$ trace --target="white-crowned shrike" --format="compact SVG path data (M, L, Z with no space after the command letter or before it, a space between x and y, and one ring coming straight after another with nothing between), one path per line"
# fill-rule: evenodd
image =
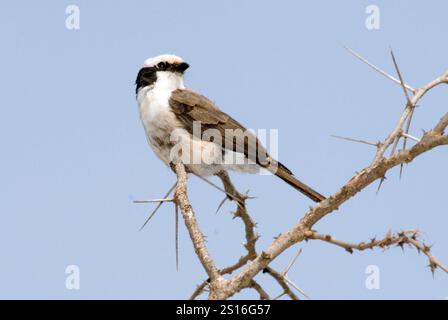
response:
M165 164L170 165L176 161L182 161L188 172L204 177L217 174L222 171L233 170L242 172L255 173L265 169L275 175L317 203L326 198L295 178L290 170L276 160L271 157L256 136L227 114L223 112L209 99L184 87L183 75L189 65L176 55L161 55L146 60L138 73L136 81L136 92L140 115L149 143L156 154Z

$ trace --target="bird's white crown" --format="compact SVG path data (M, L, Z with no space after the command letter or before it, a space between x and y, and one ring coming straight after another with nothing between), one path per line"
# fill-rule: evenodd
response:
M149 58L144 61L144 67L152 67L156 65L161 62L166 62L172 64L179 64L185 61L181 57L171 54L164 54L155 57Z

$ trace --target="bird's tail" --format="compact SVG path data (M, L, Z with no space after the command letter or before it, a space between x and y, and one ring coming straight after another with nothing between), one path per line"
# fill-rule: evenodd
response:
M310 187L295 178L291 171L284 166L280 163L277 164L279 165L275 167L271 166L266 168L271 172L287 183L294 188L312 200L316 202L320 202L326 199L325 197Z

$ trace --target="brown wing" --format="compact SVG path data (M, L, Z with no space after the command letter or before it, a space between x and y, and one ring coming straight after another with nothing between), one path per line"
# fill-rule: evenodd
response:
M198 139L203 139L203 133L209 129L213 129L219 132L222 139L219 141L212 141L218 144L223 150L227 149L236 152L243 153L246 157L275 174L293 187L313 200L317 202L324 200L326 198L295 178L290 170L280 163L270 157L261 142L241 124L225 113L220 110L215 104L205 97L192 91L183 89L178 89L173 91L169 101L170 106L176 115L178 120L182 122L187 130L192 134L196 135ZM227 129L234 130L239 130L241 134L226 134ZM194 122L200 122L200 130L193 130Z
M220 133L221 141L212 141L220 145L221 148L244 154L248 158L253 161L262 166L266 166L270 160L266 150L259 140L241 124L225 113L220 110L214 103L204 96L190 90L182 89L178 89L173 91L169 101L170 106L177 117L191 134L195 134L197 138L202 139L204 131L211 129L215 129ZM193 130L194 121L200 123L201 130Z

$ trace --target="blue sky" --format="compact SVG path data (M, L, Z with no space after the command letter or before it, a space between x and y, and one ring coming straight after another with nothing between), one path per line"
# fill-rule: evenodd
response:
M343 1L199 1L60 1L56 2L2 1L0 7L1 60L0 139L2 150L0 161L0 244L2 259L0 270L0 298L103 298L146 299L186 298L205 277L183 225L180 230L180 269L176 272L174 244L174 209L166 204L144 231L138 231L153 206L132 203L133 199L161 197L174 182L174 175L149 150L137 110L133 81L145 58L164 53L176 53L191 64L186 76L186 85L212 98L220 107L251 129L279 129L279 158L300 178L324 194L331 194L373 159L375 148L332 139L331 134L346 135L376 141L385 137L394 126L404 105L402 89L365 66L342 49L344 44L357 50L373 62L393 73L388 47L393 47L406 82L417 88L447 70L448 44L445 39L447 3L440 1ZM376 184L369 187L335 213L322 220L314 229L348 241L360 241L392 231L419 228L437 257L448 263L446 191L448 149L443 148L427 153L405 168L401 181L397 169L390 172L380 194L376 196ZM291 248L272 264L281 271L300 247L304 251L289 276L313 299L443 298L448 297L448 276L439 271L432 277L426 258L412 250L397 249L349 254L325 243L309 242ZM259 251L299 219L311 203L276 177L232 174L236 186L257 196L248 206L262 236L258 244ZM191 198L211 252L219 267L227 266L243 253L241 225L230 218L234 205L228 202L217 216L215 210L223 195L193 177L189 184ZM419 136L422 129L430 129L446 110L446 87L437 88L423 99L416 113L410 134ZM380 30L367 30L365 8L373 3L380 8ZM65 268L76 264L81 272L80 290L67 290ZM380 271L380 290L367 290L365 272L368 265L377 265ZM66 29L66 6L73 4L80 8L80 30ZM264 274L258 279L274 297L282 290ZM256 298L254 293L246 290L236 298Z

